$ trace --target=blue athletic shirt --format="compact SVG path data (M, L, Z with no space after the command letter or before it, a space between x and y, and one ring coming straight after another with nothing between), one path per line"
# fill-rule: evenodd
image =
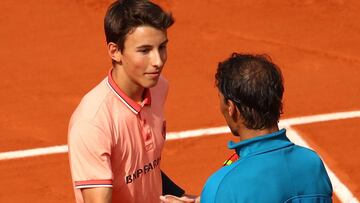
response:
M240 156L239 160L230 165L223 167L210 176L205 185L201 194L201 203L268 203L325 203L332 202L332 186L324 165L320 157L312 150L293 144L286 136L286 130L283 129L276 132L235 143L231 141L227 144L230 149L235 149L236 153Z

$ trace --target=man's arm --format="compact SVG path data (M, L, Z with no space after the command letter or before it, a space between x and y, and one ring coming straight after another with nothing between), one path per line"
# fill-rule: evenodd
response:
M186 193L185 192L182 188L177 185L162 171L161 170L162 185L163 195L167 195L182 196Z
M82 195L85 203L111 203L112 193L112 188L106 187L98 187L96 188L90 188L82 189Z
M165 203L200 203L200 197L198 197L191 195L187 195L183 189L177 185L162 171L161 170L162 184L163 192L163 196L160 196L161 201Z

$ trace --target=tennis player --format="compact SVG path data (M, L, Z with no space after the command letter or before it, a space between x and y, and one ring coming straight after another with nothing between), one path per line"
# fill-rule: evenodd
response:
M239 142L229 142L228 147L236 152L239 159L221 168L208 178L201 194L200 203L262 203L266 202L277 203L328 203L332 202L332 186L324 165L317 153L309 149L295 145L286 137L286 129L279 129L278 124L280 116L282 112L283 80L280 69L265 56L233 53L231 57L219 64L216 75L216 83L218 90L221 111L233 135L237 137ZM176 198L172 196L161 196L162 202L189 202L188 199Z
M104 21L108 52L112 62L112 67L105 79L84 96L71 118L69 126L68 137L70 165L76 199L76 203L118 203L122 202L130 203L159 202L159 195L164 194L183 195L184 191L175 184L160 170L161 154L166 135L166 124L164 116L164 105L168 89L168 84L161 74L167 58L167 29L175 22L171 14L164 12L158 5L146 0L123 0L114 2L108 9Z

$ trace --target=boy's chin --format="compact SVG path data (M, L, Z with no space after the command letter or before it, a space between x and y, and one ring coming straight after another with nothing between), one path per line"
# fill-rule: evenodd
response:
M143 85L144 88L151 88L157 85L158 81L158 79L154 80L152 80L144 82Z

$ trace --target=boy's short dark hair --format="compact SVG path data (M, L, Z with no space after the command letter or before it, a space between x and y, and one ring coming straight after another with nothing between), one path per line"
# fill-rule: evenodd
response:
M245 126L250 129L262 129L274 127L278 123L282 110L282 99L284 90L283 79L280 69L273 63L271 61L269 57L265 55L254 55L233 53L229 59L219 63L216 75L215 74L216 85L221 93L224 95L225 100L230 100L234 102L239 110Z
M104 25L107 44L111 42L115 43L119 46L119 50L123 52L124 44L127 34L131 33L136 27L143 26L150 26L161 30L165 30L171 26L175 22L171 14L172 13L166 13L162 8L155 4L147 0L118 0L111 4L106 13L104 21Z

